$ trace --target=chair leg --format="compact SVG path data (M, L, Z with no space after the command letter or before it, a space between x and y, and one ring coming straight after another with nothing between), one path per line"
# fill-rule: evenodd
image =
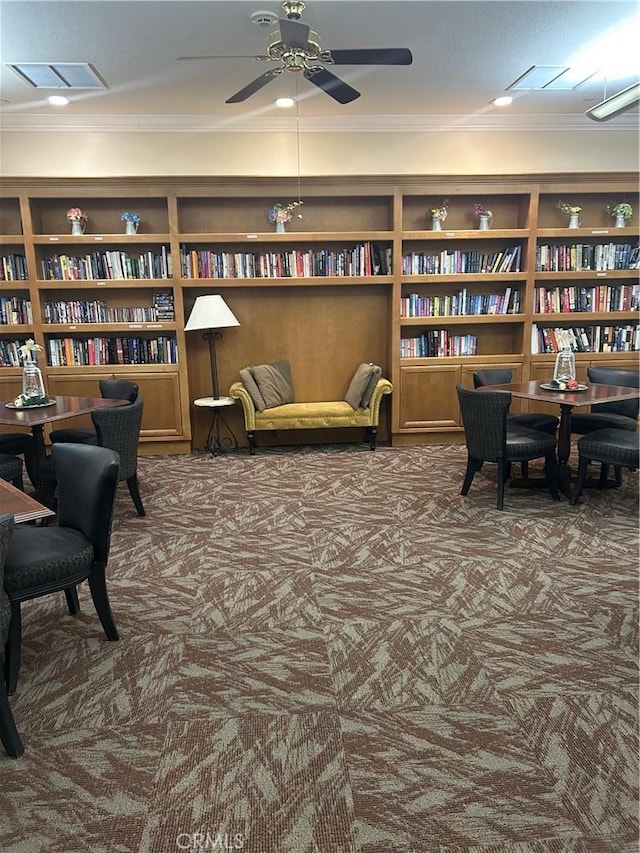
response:
M553 500L558 502L560 498L557 472L557 461L555 452L545 458L544 471L548 486Z
M605 489L609 473L609 465L606 463L601 463L600 473L599 477L598 486L599 489Z
M247 434L248 441L249 443L250 455L255 455L256 446L255 441L255 435L253 431L249 431Z
M24 463L29 478L34 488L37 488L37 480L35 472L35 459L33 450L30 448L24 451Z
M623 482L622 473L622 466L614 466L614 472L615 480L617 487L621 486Z
M139 482L137 476L135 475L127 479L127 485L137 511L139 516L144 516L146 515L139 491Z
M503 510L504 502L505 482L507 478L507 471L509 463L502 459L498 459L497 487L497 510Z
M589 463L589 459L585 456L581 456L579 459L579 464L577 476L570 502L571 505L575 505L580 494L581 493L586 476Z
M377 426L373 426L369 428L370 448L373 452L376 448Z
M24 752L24 748L17 730L8 697L4 676L0 680L0 739L7 753L10 757L17 758Z
M94 564L88 579L93 602L103 628L108 639L112 641L119 641L119 635L112 614L106 585L105 570L105 566Z
M10 696L15 692L17 685L20 667L21 653L21 610L19 601L11 601L11 621L9 627L9 632L7 642L5 648L5 679L7 692Z
M525 460L521 462L521 474L523 479L526 479L528 477L529 469L528 462L529 461Z
M78 596L77 587L73 586L64 590L69 612L72 615L77 615L81 610Z
M460 494L464 495L468 494L472 482L475 475L482 467L482 462L469 456L468 458L466 470L462 488Z

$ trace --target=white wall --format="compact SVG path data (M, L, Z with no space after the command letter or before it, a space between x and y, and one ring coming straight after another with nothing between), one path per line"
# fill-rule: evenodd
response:
M613 129L595 126L586 130L471 131L467 130L389 132L318 132L300 133L300 175L422 174L427 175L499 175L540 173L634 171L639 168L639 134L636 128ZM297 140L293 132L195 132L19 131L0 132L0 174L7 177L84 177L221 175L244 176L295 176L298 172Z

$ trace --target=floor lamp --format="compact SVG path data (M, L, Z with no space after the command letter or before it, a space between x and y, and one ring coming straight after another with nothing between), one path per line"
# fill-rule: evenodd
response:
M220 339L222 335L217 329L239 326L239 322L220 295L206 295L197 297L185 327L185 331L206 330L202 335L203 339L209 341L210 361L213 395L214 400L220 400L216 354L216 339Z

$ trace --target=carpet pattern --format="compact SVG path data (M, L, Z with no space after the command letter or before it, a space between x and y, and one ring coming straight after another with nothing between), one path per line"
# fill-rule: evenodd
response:
M495 466L485 465L466 498L459 495L467 457L463 447L340 447L288 448L246 453L141 458L139 468L146 518L138 517L124 485L118 492L108 582L121 642L105 641L85 584L80 589L81 615L69 617L62 593L23 604L23 659L19 687L11 702L26 751L18 762L0 756L0 846L5 853L163 853L242 850L246 853L638 853L638 474L626 473L620 490L586 490L578 505L552 501L548 491L507 489L504 513L496 510Z

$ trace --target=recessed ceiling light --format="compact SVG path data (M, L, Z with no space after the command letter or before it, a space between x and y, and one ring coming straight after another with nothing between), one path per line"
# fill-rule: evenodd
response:
M47 98L48 103L55 106L65 106L69 104L69 100L67 97L60 95L52 95Z
M277 107L282 108L289 108L293 106L295 102L293 98L287 97L283 97L276 99L275 103Z
M513 98L510 96L502 96L495 98L492 102L492 104L499 107L509 106L513 102Z

